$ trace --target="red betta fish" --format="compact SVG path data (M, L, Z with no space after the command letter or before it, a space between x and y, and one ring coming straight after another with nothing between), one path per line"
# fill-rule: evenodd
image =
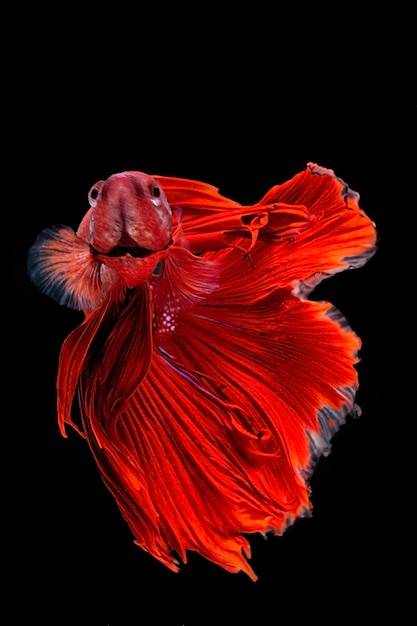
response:
M376 226L359 207L359 196L331 171L312 163L288 182L273 187L255 206L244 206L219 194L215 187L201 182L126 171L94 184L89 194L90 207L76 232L64 225L43 230L29 252L28 271L36 286L61 304L83 311L86 318L66 339L61 350L57 380L58 420L62 436L68 424L87 439L103 480L114 497L138 545L175 572L187 559L187 550L195 551L232 573L242 571L255 581L257 576L249 565L250 547L247 535L254 533L281 535L290 524L311 512L309 480L318 458L329 451L331 438L350 414L356 414L357 370L360 341L340 312L329 303L309 300L308 295L321 280L343 270L362 266L376 251ZM73 420L71 407L78 394L81 424Z

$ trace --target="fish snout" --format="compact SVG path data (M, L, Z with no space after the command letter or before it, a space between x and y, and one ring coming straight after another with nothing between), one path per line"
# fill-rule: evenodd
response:
M168 246L172 239L172 212L162 188L151 176L139 172L126 174L115 174L102 183L98 183L90 192L90 202L94 208L92 213L90 229L90 243L95 250L103 254L121 255L129 253L133 256L144 256L161 250Z

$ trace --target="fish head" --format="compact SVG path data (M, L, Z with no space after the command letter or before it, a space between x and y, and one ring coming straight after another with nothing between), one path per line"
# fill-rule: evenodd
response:
M153 177L141 172L125 172L111 175L107 180L98 182L89 190L89 201L92 208L88 237L89 243L96 252L106 255L119 256L130 254L135 257L143 257L166 248L172 242L172 212L163 190Z

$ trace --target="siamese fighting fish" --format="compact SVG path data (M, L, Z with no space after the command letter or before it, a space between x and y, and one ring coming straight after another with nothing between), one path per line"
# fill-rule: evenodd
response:
M120 172L94 184L89 193L89 207L77 230L59 224L42 231L28 252L28 272L35 286L62 305L83 311L82 321L64 341L59 358L57 378L57 420L63 437L70 426L87 441L102 478L130 529L136 544L175 572L187 563L187 551L194 551L230 572L244 571L254 582L258 578L250 565L250 536L254 533L280 535L298 519L311 514L310 480L319 458L329 452L332 437L348 417L360 414L356 399L361 341L342 314L330 302L308 299L319 282L341 271L363 266L376 251L376 226L359 206L359 195L331 170L309 162L304 170L286 182L272 187L255 205L243 205L220 194L217 188L204 182L131 171ZM76 397L79 408L71 410Z

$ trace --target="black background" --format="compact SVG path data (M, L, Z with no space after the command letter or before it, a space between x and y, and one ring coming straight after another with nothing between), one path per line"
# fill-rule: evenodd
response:
M397 230L404 206L397 200L409 161L415 106L407 97L407 75L402 72L410 57L403 40L397 50L360 15L350 20L313 15L298 29L298 16L242 15L226 24L223 16L173 16L137 15L121 11L87 20L63 12L61 16L26 16L15 29L24 51L20 61L14 56L11 70L10 115L4 117L4 130L12 140L9 152L11 204L8 214L12 285L3 310L8 321L3 332L11 347L6 368L11 383L4 418L10 431L2 442L6 461L5 490L11 496L4 514L12 530L5 536L11 604L8 623L73 624L91 626L270 624L315 620L334 623L343 618L374 617L392 609L401 611L407 598L395 590L398 580L397 559L405 557L399 543L411 533L392 459L404 436L388 406L395 349L401 328L391 325L396 306L392 280L403 280L394 267L398 261ZM58 222L76 228L87 209L87 191L98 180L127 169L198 179L219 187L221 193L245 204L258 201L268 189L300 172L310 160L332 169L361 195L361 206L376 223L379 235L378 252L365 267L336 276L320 286L314 294L336 304L362 339L358 401L364 414L356 421L350 420L334 438L331 456L321 461L312 481L313 518L297 522L282 538L252 537L252 565L260 579L254 584L243 574L232 575L192 553L184 570L176 575L134 545L131 534L101 479L85 442L70 430L67 440L59 436L55 411L55 383L58 356L63 340L81 320L81 314L61 307L37 291L26 276L26 252L42 229Z

